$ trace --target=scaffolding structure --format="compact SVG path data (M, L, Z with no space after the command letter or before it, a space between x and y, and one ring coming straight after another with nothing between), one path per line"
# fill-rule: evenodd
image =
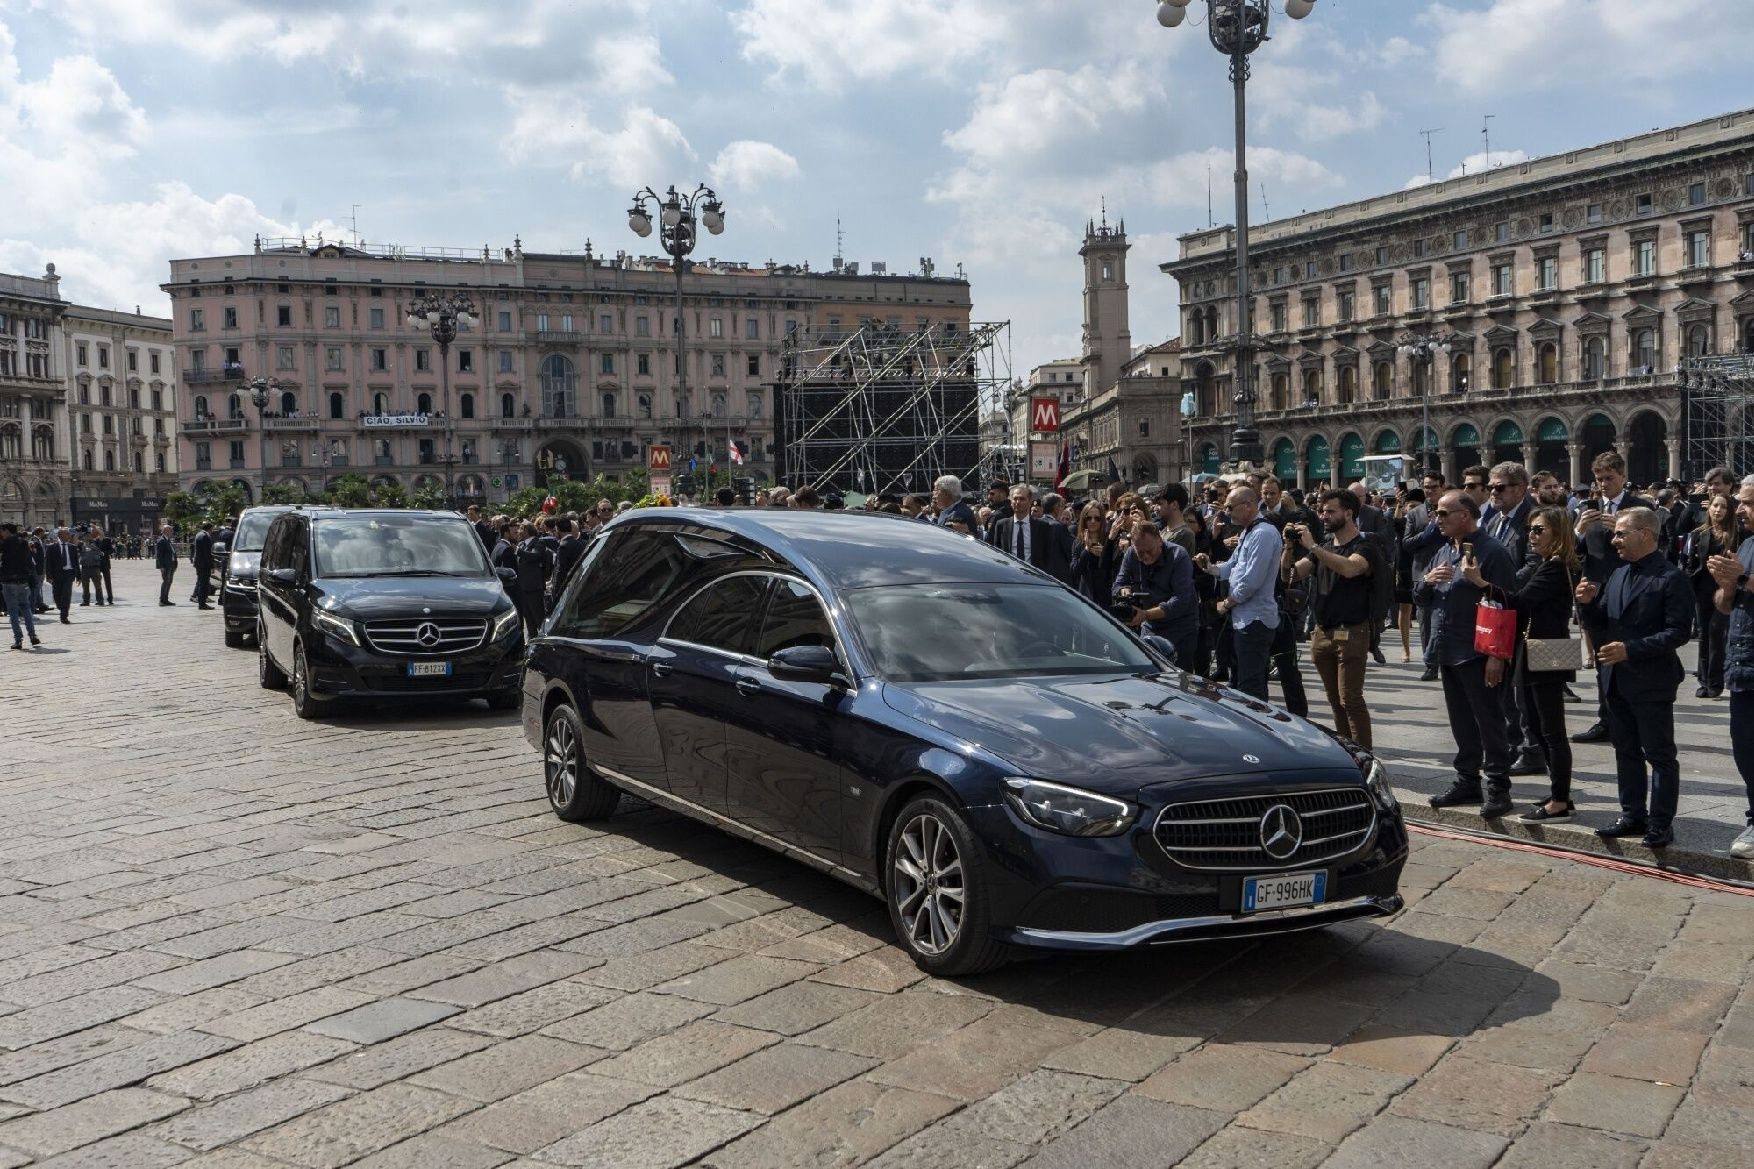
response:
M1754 353L1691 357L1682 364L1683 477L1688 483L1702 481L1707 471L1715 467L1728 467L1738 479L1754 472Z
M933 327L910 332L885 322L865 321L853 332L788 337L782 350L777 395L779 443L777 470L779 481L794 488L808 485L820 492L925 493L938 475L950 474L978 483L981 467L979 421L984 403L989 409L1010 385L1009 322L972 324L967 330Z

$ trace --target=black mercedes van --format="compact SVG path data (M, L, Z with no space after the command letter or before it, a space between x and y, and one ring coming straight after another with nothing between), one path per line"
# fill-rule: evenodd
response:
M303 718L319 717L331 702L348 698L480 697L496 710L518 707L525 645L517 612L472 526L457 513L397 510L336 510L283 513L269 527L257 575L259 679L263 688L291 687L296 712Z

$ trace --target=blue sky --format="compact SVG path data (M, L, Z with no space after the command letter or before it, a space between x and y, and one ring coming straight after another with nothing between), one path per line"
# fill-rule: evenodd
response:
M1101 199L1130 229L1133 339L1141 344L1175 334L1174 285L1155 265L1175 256L1177 234L1206 226L1208 170L1217 223L1230 221L1231 120L1224 61L1207 43L1199 0L1181 29L1159 28L1151 0L291 0L0 0L0 270L37 274L53 260L70 298L163 313L168 258L247 248L254 233L345 232L357 203L359 234L372 243L536 249L650 250L627 230L624 209L637 186L713 182L728 205L728 230L701 250L731 260L829 263L841 221L845 258L908 272L929 255L942 273L966 266L978 319L1012 321L1013 372L1078 351L1079 239ZM1480 165L1486 114L1496 161L1539 155L1747 106L1746 62L1754 57L1754 0L1323 0L1301 24L1277 16L1251 83L1253 214L1289 214L1404 186L1427 169L1421 128L1432 128L1435 172Z

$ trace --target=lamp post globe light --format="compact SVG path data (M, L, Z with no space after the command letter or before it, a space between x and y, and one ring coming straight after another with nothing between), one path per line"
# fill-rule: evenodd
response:
M683 261L693 251L698 239L698 226L703 224L712 235L722 234L726 210L714 190L701 183L692 193L681 194L673 184L662 197L649 186L636 193L628 213L630 229L643 239L653 232L653 209L657 212L660 244L671 260L674 275L677 366L676 396L681 413L686 414L687 396L686 341L683 314ZM703 439L709 439L709 419L703 416Z
M1446 356L1452 352L1452 336L1415 332L1402 335L1396 351L1417 365L1423 365L1425 369L1421 398L1422 420L1418 445L1419 449L1418 472L1421 478L1432 470L1431 432L1429 414L1429 399L1434 376L1435 359L1440 354Z
M255 503L261 504L267 485L268 455L268 440L266 422L267 412L281 386L277 378L258 376L247 382L252 402L258 410L260 458L260 472Z
M427 327L440 352L442 417L444 441L444 499L446 508L454 507L452 442L453 422L450 407L448 349L461 329L472 328L475 322L473 301L465 291L459 290L449 294L434 292L415 298L408 307L407 322L413 328Z
M1255 426L1256 393L1252 367L1253 345L1248 262L1248 175L1246 161L1246 85L1250 72L1249 56L1269 39L1270 0L1206 0L1208 36L1214 48L1231 60L1229 73L1233 88L1235 152L1236 326L1233 382L1236 411L1230 451L1231 460L1238 465L1260 466L1264 458L1261 436ZM1159 23L1171 29L1184 23L1191 0L1161 0L1157 12ZM1304 19L1314 10L1315 0L1284 0L1284 13L1292 19Z

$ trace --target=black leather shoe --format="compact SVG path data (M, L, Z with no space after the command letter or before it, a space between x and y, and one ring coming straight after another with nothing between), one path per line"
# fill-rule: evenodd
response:
M1699 685L1693 694L1697 698L1706 698L1710 696L1710 691L1708 687L1704 685Z
M1568 685L1564 685L1562 689L1562 698L1563 702L1570 704L1580 703L1584 700Z
M1374 662L1379 665L1387 665L1386 658L1381 649L1372 649L1371 654Z
M1546 774L1548 770L1548 764L1543 753L1525 751L1519 754L1510 767L1509 772L1510 776L1526 776Z
M1599 721L1584 731L1572 736L1571 741L1575 743L1595 743L1608 741L1610 737L1606 727Z
M1632 818L1622 815L1609 825L1595 829L1597 836L1606 839L1611 839L1644 835L1648 830L1648 824L1645 820Z
M1514 806L1507 793L1491 795L1482 805L1480 809L1480 815L1487 819L1498 819L1510 814L1514 810Z
M1660 828L1652 827L1643 836L1641 842L1645 847L1653 850L1665 848L1674 842L1674 834L1672 828L1666 827Z
M1522 822L1537 823L1559 820L1570 820L1576 807L1569 802L1560 812L1549 811L1546 801L1537 803L1519 818Z
M1421 680L1426 682L1435 681L1439 679L1439 673L1437 668L1428 666L1423 672L1421 676Z
M1468 784L1458 779L1444 792L1429 798L1429 805L1435 808L1480 804L1483 800L1481 788L1477 785Z

